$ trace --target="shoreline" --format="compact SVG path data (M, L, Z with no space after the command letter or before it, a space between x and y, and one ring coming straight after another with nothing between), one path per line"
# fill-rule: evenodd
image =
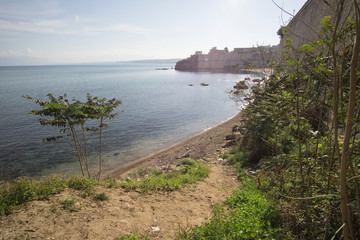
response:
M240 125L243 118L241 111L238 114L213 127L175 144L158 152L153 153L145 157L120 167L112 171L104 172L104 178L109 177L119 177L136 171L140 169L149 168L155 166L166 169L171 165L175 164L179 159L186 158L202 159L217 160L219 155L229 150L230 146L226 146L227 141L226 136L233 133L232 129L236 125Z

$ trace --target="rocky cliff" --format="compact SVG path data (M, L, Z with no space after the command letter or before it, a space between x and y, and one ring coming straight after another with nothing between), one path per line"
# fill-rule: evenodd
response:
M198 55L192 55L192 56L186 59L181 60L177 62L175 66L175 70L184 71L197 71L198 69Z

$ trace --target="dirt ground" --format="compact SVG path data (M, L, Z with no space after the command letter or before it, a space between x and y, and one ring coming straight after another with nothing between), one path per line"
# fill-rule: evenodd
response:
M180 190L172 192L160 192L149 194L142 194L134 191L126 192L122 189L114 188L97 187L95 192L100 193L104 192L111 198L106 201L96 201L89 197L83 198L80 191L68 190L56 195L45 201L33 201L26 206L10 215L0 219L0 239L111 239L135 232L139 235L148 235L153 239L172 239L175 234L181 230L188 229L192 226L203 222L209 219L213 205L222 202L238 185L234 171L230 167L213 163L210 175L206 180ZM79 208L79 211L71 212L62 208L60 202L66 199L75 199L75 207Z
M139 235L147 235L152 239L173 239L178 232L184 230L208 220L215 203L220 203L238 187L239 183L236 178L236 174L232 168L224 164L218 155L229 150L226 146L226 136L233 133L233 126L240 123L241 116L239 115L218 126L163 151L141 160L134 164L119 169L110 175L117 177L147 167L156 165L171 170L171 165L179 159L186 157L209 160L211 166L211 173L206 179L183 189L171 192L159 192L148 194L144 194L134 191L127 192L120 188L114 188L96 187L96 193L105 192L109 199L105 201L96 201L90 197L83 197L80 192L69 189L52 197L48 200L31 202L8 216L0 217L0 239L111 239L136 232ZM72 212L64 209L60 203L67 199L74 199L77 210Z

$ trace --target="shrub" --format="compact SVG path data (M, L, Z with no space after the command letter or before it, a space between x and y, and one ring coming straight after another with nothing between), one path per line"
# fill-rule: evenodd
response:
M66 199L60 202L61 206L62 204L63 209L67 210L71 212L79 211L81 207L80 206L76 206L75 204L75 200L73 199Z
M94 200L99 201L103 201L108 200L110 199L108 195L107 194L103 192L103 193L96 194L94 197Z
M241 151L239 150L232 155L228 157L229 164L234 165L235 165L236 168L239 169L248 165L250 160L250 153L245 151Z
M89 196L93 194L93 187L100 184L100 182L95 179L82 177L73 177L69 179L67 184L69 188L73 188L75 190L79 190L83 192L83 197Z
M246 179L243 188L236 191L225 201L225 206L215 205L210 222L204 223L200 226L193 227L189 233L183 233L179 235L177 239L282 239L286 237L281 232L280 212L276 209L272 203L265 198L263 193L259 190L258 191L256 183L251 179Z

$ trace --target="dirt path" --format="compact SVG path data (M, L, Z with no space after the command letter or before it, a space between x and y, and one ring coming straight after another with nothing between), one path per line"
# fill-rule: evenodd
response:
M137 192L126 192L122 189L98 187L96 193L106 192L110 199L102 202L96 201L89 197L83 198L80 193L73 190L67 190L45 201L35 201L10 215L0 218L0 239L7 239L111 239L135 232L139 235L149 235L151 239L171 239L180 230L208 220L212 210L212 206L216 203L221 203L238 185L234 170L213 160L210 176L204 181L178 191L170 192L161 192L149 194L141 194ZM60 202L66 199L76 199L76 207L81 209L76 212L70 212L61 207Z

